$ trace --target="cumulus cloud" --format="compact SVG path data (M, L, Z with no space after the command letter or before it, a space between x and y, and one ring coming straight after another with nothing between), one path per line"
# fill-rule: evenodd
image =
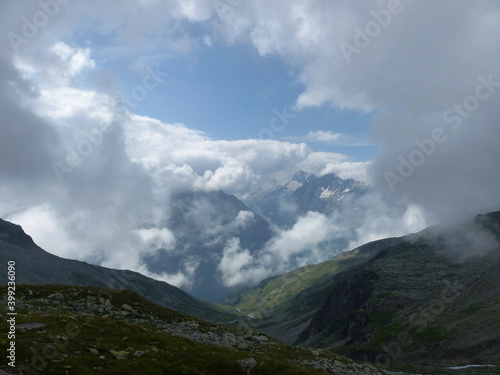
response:
M229 240L223 250L223 256L218 266L218 272L220 272L223 284L230 287L244 283L248 283L249 279L248 270L249 272L248 266L252 264L253 258L248 249L241 249L239 239L234 237ZM259 277L259 275L252 272L255 276Z
M279 256L281 265L285 268L290 268L289 264L293 257L299 255L305 258L312 258L318 261L318 256L306 257L305 250L313 253L317 252L316 246L326 240L330 239L337 234L335 225L323 214L316 212L309 212L303 217L299 218L291 229L282 231L274 238L270 242L267 246L266 252Z
M172 232L165 228L150 228L148 229L140 229L136 231L140 237L142 241L146 243L149 247L155 250L160 248L165 249L173 248L175 245L175 237Z

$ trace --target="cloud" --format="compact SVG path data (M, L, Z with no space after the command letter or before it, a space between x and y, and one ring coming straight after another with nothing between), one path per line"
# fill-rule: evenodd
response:
M371 183L369 174L370 162L363 162L353 161L346 155L336 153L320 152L315 152L308 155L308 157L297 165L299 169L320 176L331 173L333 173L344 179L351 178L366 183Z
M311 131L304 137L295 137L291 136L282 138L285 140L296 141L310 143L320 142L325 143L336 143L339 139L343 137L343 134L339 133L335 133L331 131L324 131L318 130L316 131Z
M340 133L335 133L331 131L323 131L320 130L316 131L312 131L308 133L307 138L318 141L325 142L337 141L343 135Z
M176 273L170 274L165 272L159 275L153 274L146 270L145 274L151 277L158 279L158 278L170 284L178 287L187 289L187 290L191 289L196 282L196 271L200 263L196 258L192 257L185 259L181 266L183 270L181 270Z
M411 237L411 240L417 243L421 241L434 246L437 254L450 259L455 262L460 263L482 257L487 255L494 251L498 251L500 245L499 238L494 234L498 232L499 227L496 223L488 222L485 216L479 216L472 220L465 221L461 220L431 227L420 232Z
M248 282L249 275L247 266L248 266L254 261L248 249L241 249L239 239L237 238L232 238L227 243L223 250L223 256L218 266L218 271L221 275L222 281L224 285L231 287ZM260 277L253 272L252 272L254 276Z
M141 240L147 244L151 249L155 250L160 248L163 249L172 249L175 245L175 237L173 233L166 228L151 228L147 229L140 229L135 232L140 236Z
M277 229L276 235L271 239L257 252L252 253L247 249L242 248L237 238L233 238L227 241L218 268L222 284L229 287L255 284L264 278L290 271L298 267L331 259L335 255L345 250L352 249L368 242L390 237L401 236L424 229L427 225L425 212L420 207L413 205L406 207L396 207L383 201L382 197L375 193L370 193L355 202L356 206L355 211L349 203L327 214L310 211L306 215L299 217L291 229ZM394 217L400 218L396 223Z
M289 264L293 257L299 256L304 256L305 251L310 252L314 254L317 250L316 246L322 242L332 238L337 232L335 225L323 214L316 212L309 212L303 217L299 218L292 228L289 230L280 231L277 236L270 241L265 248L267 252L279 257L280 265L284 268L290 268ZM317 257L311 256L317 260Z

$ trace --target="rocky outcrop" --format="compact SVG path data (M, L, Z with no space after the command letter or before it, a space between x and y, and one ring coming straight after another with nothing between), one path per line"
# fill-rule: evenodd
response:
M318 335L324 337L332 335L338 331L342 337L350 337L349 341L354 341L363 334L362 330L367 324L369 320L369 316L362 308L371 295L373 290L373 283L377 278L376 272L369 270L362 270L346 277L345 279L337 284L325 298L321 307L313 317L307 329L299 335L299 341L303 342L314 336Z

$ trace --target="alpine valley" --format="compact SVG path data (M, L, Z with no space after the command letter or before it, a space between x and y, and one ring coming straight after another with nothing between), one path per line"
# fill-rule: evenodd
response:
M402 237L377 240L347 251L339 252L350 236L324 244L335 256L318 264L304 266L239 289L222 286L216 265L227 239L236 238L251 253L259 251L277 231L293 227L293 218L311 211L329 213L341 207L354 210L368 190L354 180L343 180L333 175L318 177L300 172L290 181L266 194L246 198L245 202L222 192L181 193L173 198L169 225L176 237L176 247L161 249L157 256L144 259L151 271L174 271L188 259L199 261L202 280L192 288L195 297L178 288L131 271L112 269L55 256L40 248L20 226L0 219L0 260L4 265L14 260L16 273L16 344L19 365L14 369L3 363L0 368L8 373L43 374L453 374L500 374L500 212L487 213L459 223L445 223ZM198 297L205 295L212 301L225 294L221 303L207 302ZM8 323L2 310L1 330L7 333ZM0 274L1 285L8 285L7 271ZM2 287L3 306L7 304L7 287Z

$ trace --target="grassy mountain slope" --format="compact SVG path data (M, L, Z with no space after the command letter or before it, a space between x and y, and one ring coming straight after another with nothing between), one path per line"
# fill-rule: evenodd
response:
M432 365L500 364L500 249L498 245L486 254L458 261L451 249L444 251L446 239L439 234L431 237L426 234L380 252L371 260L337 277L335 284L324 297L320 309L316 312L307 328L298 336L303 345L315 345L332 348L353 358L367 358L373 360ZM494 223L499 215L491 215L489 224ZM455 231L454 236L460 238L461 233Z
M500 365L500 248L498 244L500 229L500 212L477 217L475 221L456 227L434 227L417 234L395 239L376 241L349 252L341 254L330 261L314 266L310 266L267 280L255 288L231 295L225 301L248 313L254 309L260 313L258 319L250 320L250 325L290 343L297 343L303 346L317 346L331 349L355 359L369 360L383 363L452 366L476 364ZM493 374L500 369L485 367L476 370Z
M375 256L378 250L400 243L403 239L395 238L390 238L366 244L356 249L339 254L331 260L315 265L308 265L284 274L264 280L255 287L230 294L224 299L222 303L236 308L249 317L247 327L263 330L274 337L291 344L295 342L300 332L306 327L314 313L320 308L323 294L331 287L334 282L335 276L365 262Z

